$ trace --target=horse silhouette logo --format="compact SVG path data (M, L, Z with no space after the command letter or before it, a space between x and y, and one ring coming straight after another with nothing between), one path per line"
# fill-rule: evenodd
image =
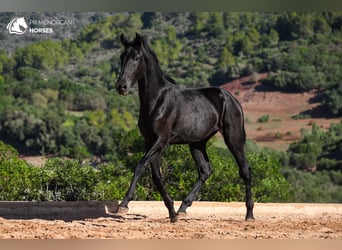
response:
M26 22L24 17L18 17L14 18L9 22L7 26L7 30L8 30L10 34L16 34L20 35L25 33L28 27L27 23Z

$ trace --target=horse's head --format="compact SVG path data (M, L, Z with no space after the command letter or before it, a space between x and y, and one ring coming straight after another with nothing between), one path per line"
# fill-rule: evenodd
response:
M17 21L18 25L24 28L24 29L28 28L27 24L24 17L21 17L17 19Z
M145 41L137 32L133 41L128 41L122 33L120 37L121 42L124 47L124 52L120 55L121 65L121 70L118 79L116 83L116 88L120 95L127 95L128 91L132 84L133 84L138 80L142 78L144 73L144 51Z
M24 17L18 17L20 18L15 18L11 20L11 21L7 26L7 28L10 34L21 34L25 33L25 32L28 27L27 23L26 22Z

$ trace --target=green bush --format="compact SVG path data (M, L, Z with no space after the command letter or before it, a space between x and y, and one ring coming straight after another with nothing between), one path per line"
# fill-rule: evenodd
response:
M211 201L244 201L245 193L245 187L243 182L239 175L239 170L228 149L219 149L209 142L207 149L208 155L213 169L213 173L204 186L197 199ZM252 170L252 191L254 195L254 199L261 202L278 201L288 201L291 199L290 186L280 172L280 166L277 159L267 152L247 153L247 158L250 163ZM183 200L192 188L197 178L197 170L187 145L172 145L162 153L162 165L161 170L166 188L171 196L176 200ZM152 183L151 172L148 167L146 173L139 182L139 187L136 195L136 199L162 199ZM140 153L133 153L126 162L133 169L142 156L141 150ZM141 138L136 133L131 139L131 143L139 141L142 142Z
M95 187L95 192L98 200L121 200L124 196L129 187L130 182L133 175L131 171L125 167L119 165L115 166L111 164L106 165L101 165L98 169L99 181Z
M342 191L341 180L342 176L341 171L318 171L314 173L305 172L288 168L285 168L283 171L286 178L291 184L291 191L293 194L292 202L306 202L329 203L342 203Z
M38 168L30 165L18 158L18 153L11 147L1 143L0 150L0 188L0 200L62 200L66 201L85 200L110 200L123 198L129 186L136 163L140 160L143 154L141 147L142 141L134 129L125 140L126 146L123 144L122 156L127 160L114 164L103 164L95 168L88 165L83 165L77 160L54 158L48 160L44 166ZM210 143L208 147L208 153L214 170L213 174L204 187L198 199L202 200L223 201L244 201L245 188L234 160L227 151L223 152ZM269 153L248 153L248 159L252 167L253 185L252 190L256 201L266 202L271 201L287 201L290 196L288 184L281 175L277 161ZM183 145L175 145L164 151L163 158L162 171L166 187L171 196L176 200L184 199L197 179L197 171L188 148ZM139 182L135 196L135 200L160 200L161 198L154 186L151 177L151 171L148 167L145 174Z
M38 172L37 181L41 186L40 200L63 200L67 201L86 200L91 200L95 198L94 188L98 181L98 175L93 167L89 166L82 166L77 160L63 160L59 158L54 158L47 161L44 167L41 167Z
M289 158L291 166L303 170L311 170L317 168L319 170L330 169L340 169L339 166L341 165L342 139L342 122L334 124L332 123L328 131L324 131L321 129L314 123L312 125L311 131L303 130L302 133L302 138L297 142L290 144L288 151Z
M259 118L257 120L258 123L265 123L269 121L269 115L264 115Z
M18 152L11 146L7 145L0 141L0 200L17 201L15 200L23 201L35 199L37 198L37 189L35 184L35 178L37 173L37 169L34 169L23 160L19 159Z

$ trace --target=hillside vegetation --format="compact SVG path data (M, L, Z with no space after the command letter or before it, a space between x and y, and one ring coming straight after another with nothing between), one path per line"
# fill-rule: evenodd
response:
M153 13L79 14L65 15L79 20L76 27L65 28L59 37L55 35L44 39L23 35L20 42L14 44L12 35L4 35L0 37L2 44L11 44L0 51L0 139L6 144L10 144L22 154L37 154L69 157L77 160L76 167L84 167L81 162L85 160L108 170L120 184L109 179L107 186L100 181L88 185L94 187L101 184L103 188L110 186L120 192L124 192L129 182L130 171L142 155L141 139L135 129L139 105L135 89L130 96L122 97L112 90L119 72L119 57L121 49L118 36L123 33L130 37L139 32L147 37L156 53L165 72L176 80L177 84L193 87L217 85L242 77L267 72L270 76L261 83L260 90L271 91L275 89L288 92L300 92L314 89L322 96L321 101L329 111L326 116L341 116L342 110L342 13L202 13ZM262 201L310 201L341 202L341 135L341 124L334 124L327 133L313 126L312 131L303 132L303 139L293 144L285 154L258 148L250 141L248 148L249 159L254 167L256 199ZM203 190L201 198L209 200L244 200L238 187L240 183L233 161L222 157L230 156L212 146L212 158L218 174L210 179L208 189ZM193 164L189 153L185 147L172 147L166 154L164 165L165 179L172 184L173 194L185 195L180 190L188 191L194 180L187 175L195 175L195 167L187 167ZM138 191L141 199L158 197L149 178L142 181ZM51 166L64 166L69 164L56 160L46 164L46 170ZM6 172L11 165L3 160L0 167L7 169L3 175L10 175L11 171ZM308 192L306 196L293 192L301 187ZM0 20L10 19L9 13L1 13ZM213 185L217 185L215 196L209 194ZM322 190L329 185L327 191L318 195L316 188ZM232 170L224 170L227 166L222 162L228 162ZM174 156L185 152L183 159ZM50 183L46 180L47 190L51 190ZM46 12L46 19L53 14ZM272 168L267 172L263 171L266 167ZM35 199L40 199L38 195L34 195ZM303 182L298 182L303 175Z

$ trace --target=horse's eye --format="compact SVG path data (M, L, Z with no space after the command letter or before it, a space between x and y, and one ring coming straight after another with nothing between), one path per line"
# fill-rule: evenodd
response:
M141 56L140 55L136 55L135 58L136 63L138 61L139 61Z

